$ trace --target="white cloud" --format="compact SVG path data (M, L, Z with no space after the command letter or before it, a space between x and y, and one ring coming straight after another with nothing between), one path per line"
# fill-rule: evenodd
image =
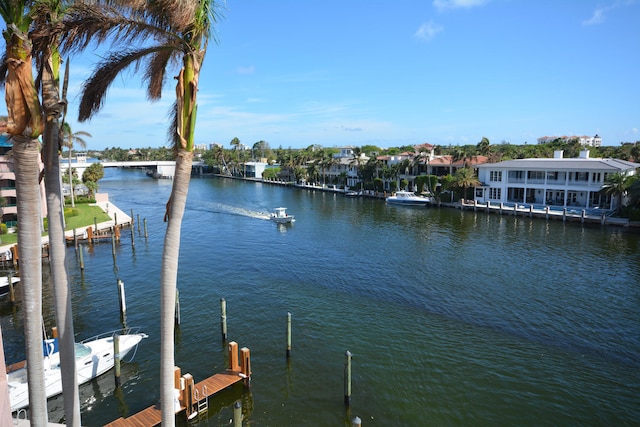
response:
M434 0L433 4L436 9L441 10L461 8L469 8L482 5L488 3L489 0Z
M583 21L582 24L586 26L592 25L596 25L604 22L605 18L605 14L616 8L620 7L631 6L636 4L639 2L636 0L619 0L613 2L606 6L597 8L589 19Z
M255 68L252 64L251 66L238 66L236 70L239 74L247 75L250 74L254 74L255 72Z
M422 24L418 30L414 33L414 37L420 40L427 41L432 40L435 35L440 32L445 28L437 24L430 20L429 22Z
M601 8L594 10L593 16L590 19L583 21L583 25L593 25L602 23L604 19L604 15L605 9Z

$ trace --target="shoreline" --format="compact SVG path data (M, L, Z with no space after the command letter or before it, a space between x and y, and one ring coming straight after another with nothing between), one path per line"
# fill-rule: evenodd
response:
M640 228L640 221L631 221L626 218L617 218L604 215L588 215L584 210L578 214L566 211L555 211L548 209L537 209L530 205L523 205L507 206L503 204L480 204L475 201L462 201L455 202L444 202L430 203L428 207L444 207L465 210L471 210L510 216L526 217L550 220L559 220L565 222L575 222L615 226L627 228ZM343 194L347 191L338 188L334 185L328 186L323 185L299 184L291 182L272 181L259 178L238 177L219 174L212 174L211 176L270 184L317 191L331 192L337 194ZM380 193L365 189L361 197L372 198L386 200L387 192Z
M99 207L112 219L97 224L97 231L108 229L116 225L127 226L132 224L132 218L119 208L109 201L109 197L107 193L96 193L96 203L90 205ZM0 254L11 252L11 248L17 244L13 243L14 244L0 244ZM90 224L76 229L75 230L76 237L85 234L87 229L94 226L94 224ZM43 247L49 245L49 237L48 235L42 236L41 245ZM74 230L65 230L65 238L74 238Z

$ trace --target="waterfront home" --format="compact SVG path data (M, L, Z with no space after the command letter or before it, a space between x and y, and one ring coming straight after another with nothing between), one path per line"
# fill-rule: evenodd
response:
M478 178L482 185L475 188L475 200L479 203L509 203L579 209L617 209L615 198L600 192L608 174L622 173L628 175L634 175L640 167L640 164L617 159L589 158L589 150L582 150L578 158L563 158L563 151L556 151L553 158L539 158L519 159L478 165Z

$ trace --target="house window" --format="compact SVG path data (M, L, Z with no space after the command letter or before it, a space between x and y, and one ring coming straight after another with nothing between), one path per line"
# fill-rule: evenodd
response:
M489 188L489 199L492 200L500 200L501 198L501 188Z
M536 180L543 181L545 178L545 172L543 171L528 171L528 180Z
M546 175L547 177L547 181L557 181L559 173L556 171L547 171Z
M577 172L576 175L576 181L588 182L588 173L586 172Z
M490 171L490 181L493 182L497 182L502 181L502 171Z
M601 173L594 173L596 172L592 173L592 180L590 180L594 183L598 183L601 182Z

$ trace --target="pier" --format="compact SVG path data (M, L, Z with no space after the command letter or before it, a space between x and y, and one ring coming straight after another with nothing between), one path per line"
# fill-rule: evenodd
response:
M179 393L179 398L174 409L176 414L184 414L187 419L191 419L208 411L208 398L239 382L244 382L245 386L249 386L251 373L249 348L240 348L240 361L238 357L238 346L236 342L229 342L228 347L230 367L223 372L214 375L196 384L190 373L182 375L179 367L175 367L174 375L175 379L175 388ZM161 410L158 405L153 405L138 413L126 418L119 418L105 426L109 427L153 427L161 424Z

